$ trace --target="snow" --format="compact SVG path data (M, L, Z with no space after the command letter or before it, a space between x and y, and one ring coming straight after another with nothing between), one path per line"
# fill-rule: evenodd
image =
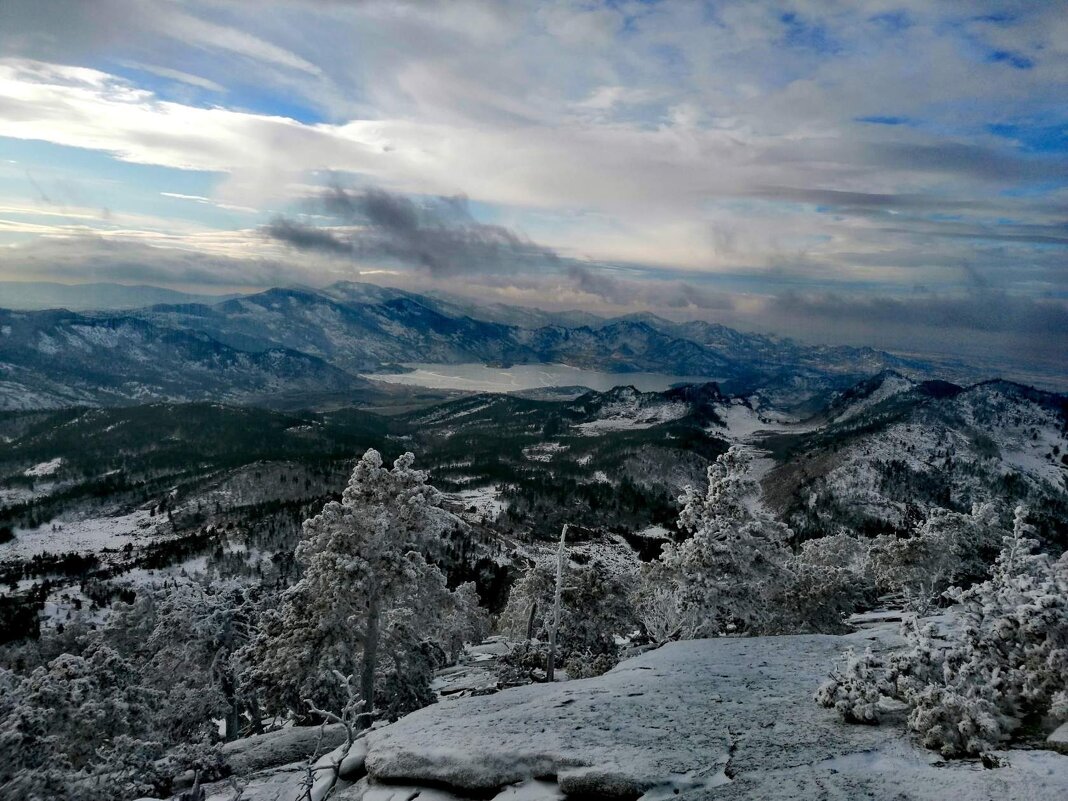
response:
M236 774L247 774L264 768L282 765L307 758L318 745L321 751L333 749L345 741L345 728L340 724L331 724L326 726L292 727L227 743L222 746L223 756Z
M513 688L490 696L443 701L369 734L368 769L374 781L446 788L462 795L486 794L534 778L556 777L559 790L570 795L656 799L671 797L794 799L824 797L942 799L1062 799L1068 791L1068 758L1051 753L998 752L1009 766L987 771L969 762L942 763L934 752L917 747L895 725L849 726L812 702L812 693L846 645L887 647L897 638L886 628L840 637L814 635L758 638L725 638L674 643L624 662L604 676L580 681Z
M22 475L29 477L43 477L55 474L60 468L64 461L62 457L57 457L48 461L39 463L25 470Z
M489 486L465 489L454 493L448 493L445 497L454 501L467 509L474 507L483 518L494 520L508 507L508 502L500 498L501 489L497 484Z
M892 374L885 377L876 389L864 398L852 404L834 420L838 423L854 418L882 402L902 393L910 391L915 387L915 383L903 376Z
M889 467L947 485L952 503L968 507L971 503L1002 499L1001 484L1006 473L1022 479L1035 506L1045 497L1062 499L1068 471L1059 458L1068 451L1068 433L1054 410L994 387L982 385L966 390L945 405L928 408L856 440L847 440L822 463L811 466L820 480L802 488L803 499L813 500L818 492L826 493L852 514L882 520L894 526L904 525L908 503L886 491L884 484ZM918 498L919 506L931 505Z
M550 462L555 454L568 450L569 446L556 442L546 442L522 449L524 457L531 461L541 462L545 463Z
M719 435L724 436L733 443L744 444L752 443L759 435L784 432L801 433L813 430L818 425L813 422L797 422L778 413L762 410L758 411L742 399L735 398L727 405L717 408L717 413L724 422L723 428L714 427L710 430Z
M761 418L756 411L744 404L736 402L716 411L723 420L728 439L733 442L749 442L756 432L776 428L782 428L783 426L768 422Z
M157 533L159 524L167 520L151 516L147 510L140 509L132 513L111 517L99 517L82 520L66 521L58 519L31 529L15 529L16 539L0 545L0 561L15 559L31 559L34 555L46 553L59 554L70 552L94 553L106 548L117 549Z
M662 526L658 525L650 525L638 531L634 532L635 536L643 538L658 540L666 540L671 539L671 532Z
M403 363L406 373L365 373L360 376L375 381L443 389L457 389L477 392L508 393L542 388L581 386L597 391L607 391L622 385L631 385L644 392L664 391L675 385L687 383L703 383L720 379L710 376L683 376L646 372L613 373L586 369L560 364L521 364L506 368L492 367L476 363L451 364L421 363Z
M637 393L620 392L618 400L605 404L599 411L596 419L578 425L574 428L584 435L595 436L610 432L645 429L679 419L687 414L690 409L689 405L681 402L660 402L648 403Z

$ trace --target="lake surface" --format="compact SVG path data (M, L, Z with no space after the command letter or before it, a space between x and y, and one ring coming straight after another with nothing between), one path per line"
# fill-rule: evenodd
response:
M467 390L478 392L511 392L551 387L572 386L583 386L593 390L605 391L616 386L629 385L643 392L662 391L682 383L702 383L718 380L710 376L682 376L650 372L614 373L585 369L556 364L517 365L505 368L488 366L477 363L448 365L444 364L408 363L404 365L412 372L365 374L365 379L430 388Z

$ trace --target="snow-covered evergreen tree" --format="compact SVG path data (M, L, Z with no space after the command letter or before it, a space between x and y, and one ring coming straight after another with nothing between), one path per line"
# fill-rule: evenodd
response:
M238 678L232 656L252 636L254 607L239 588L216 585L207 587L197 582L180 582L171 587L150 594L154 597L155 626L143 644L145 660L140 669L144 685L164 691L164 702L158 713L173 739L180 741L198 740L215 727L214 719L225 720L225 739L232 740L239 736L242 720L242 707L255 705L243 704L238 696ZM253 712L253 729L259 725Z
M156 733L155 709L162 695L139 685L134 666L107 646L95 645L82 656L63 654L20 680L9 671L0 670L0 792L0 797L44 801L67 799L82 801L111 800L144 795L169 783L168 766L154 764L165 755Z
M440 507L440 495L427 481L427 473L413 468L414 456L408 452L397 459L391 469L384 466L380 454L372 448L359 460L340 502L329 502L319 514L304 523L303 538L295 554L304 567L303 577L284 595L280 610L264 614L260 636L243 657L253 668L248 678L264 687L273 711L306 712L309 700L322 709L342 709L349 701L335 676L356 676L367 724L374 709L379 678L388 671L403 678L414 673L403 666L421 652L420 640L441 633L441 617L450 597L441 571L424 555L438 550L449 517ZM425 701L425 690L414 688L415 696Z
M658 609L660 617L664 617L664 589L670 591L676 609L666 617L678 617L678 637L687 638L714 636L727 632L757 632L775 628L778 623L773 597L788 579L786 569L788 529L761 510L755 497L756 486L749 476L751 456L743 446L733 446L708 468L709 487L703 494L689 489L681 499L683 505L678 526L693 535L681 543L667 545L659 560L646 565L639 605L647 610Z

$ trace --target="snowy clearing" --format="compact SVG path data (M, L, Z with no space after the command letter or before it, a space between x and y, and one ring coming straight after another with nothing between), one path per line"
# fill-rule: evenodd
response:
M0 561L15 559L28 559L38 554L48 553L57 554L72 552L81 553L94 553L104 549L117 549L157 533L161 518L151 516L147 510L140 509L126 515L71 521L56 520L31 529L17 529L15 540L0 545Z
M613 399L598 410L594 419L576 426L575 430L587 436L596 436L611 432L644 429L674 421L684 417L690 410L690 405L680 402L667 402L658 398L652 399L629 387L621 387L612 391Z
M25 470L22 475L29 477L43 477L55 474L61 467L64 461L62 457L57 457L48 461L39 463Z
M495 520L508 506L508 502L500 498L500 487L496 485L489 486L466 489L453 493L446 494L446 498L451 499L466 509L474 507L476 512L486 519Z
M910 391L916 387L916 383L903 376L894 374L886 377L870 395L850 405L840 414L835 418L835 422L840 423L857 417L882 402L902 393Z

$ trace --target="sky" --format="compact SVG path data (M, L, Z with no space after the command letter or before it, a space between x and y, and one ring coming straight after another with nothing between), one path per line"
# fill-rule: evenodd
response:
M1068 12L1062 2L870 0L708 1L570 0L418 0L1 0L0 5L0 280L143 283L208 293L361 280L498 302L616 314L644 311L833 343L1068 367Z

